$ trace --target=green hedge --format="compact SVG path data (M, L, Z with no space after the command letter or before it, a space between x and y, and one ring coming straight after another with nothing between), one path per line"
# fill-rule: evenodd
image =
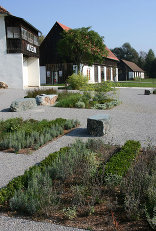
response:
M69 147L64 147L66 148L61 148L60 151L49 154L48 157L47 157L43 160L37 165L33 165L35 166L29 168L29 170L26 170L24 174L15 178L8 183L8 185L0 190L0 205L2 205L6 204L9 200L11 198L14 196L15 190L27 188L28 178L30 178L34 170L37 170L44 171L46 167L50 166L53 162L58 156L63 154L67 152L68 149L69 151Z
M120 152L117 153L113 156L110 159L107 163L105 167L105 172L106 176L111 175L116 175L121 176L121 177L125 175L131 165L133 161L136 157L138 154L141 147L140 143L137 141L130 140L125 143Z

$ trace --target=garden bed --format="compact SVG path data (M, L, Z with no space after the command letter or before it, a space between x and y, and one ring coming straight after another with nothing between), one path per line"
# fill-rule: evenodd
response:
M103 82L105 83L93 84L88 84L84 86L83 85L82 91L72 92L65 91L59 92L59 91L56 93L56 90L50 89L36 89L32 91L28 91L27 94L26 98L32 98L38 96L36 95L44 94L48 95L51 94L58 94L58 96L57 100L55 104L55 107L71 108L77 108L96 109L100 109L104 110L113 108L115 106L119 105L119 100L117 100L117 97L115 93L115 88L113 87L113 83L109 82Z
M22 153L22 154L26 153L29 154L34 150L36 150L54 139L59 137L69 132L74 128L76 128L79 124L80 123L76 120L68 120L60 118L58 118L55 120L48 121L48 120L37 121L32 119L24 121L22 118L16 118L12 119L9 119L5 121L0 121L0 135L1 133L0 142L0 149L1 151L10 152Z
M52 153L37 165L32 167L21 176L15 178L5 187L0 190L0 203L2 211L7 211L12 215L20 214L36 220L49 220L55 223L75 227L83 228L91 230L115 230L146 231L151 230L149 223L152 227L152 212L155 205L150 198L150 194L147 193L150 187L150 193L153 182L152 179L147 182L145 180L145 175L149 173L152 178L154 167L153 161L155 157L155 151L145 150L140 153L140 144L135 141L127 141L123 147L104 144L101 140L89 140L86 144L78 140L69 147L63 148L58 152ZM134 201L133 190L138 192ZM126 166L123 173L121 170L123 167L124 162ZM149 215L144 212L145 204ZM140 200L136 211L136 202ZM113 165L117 166L114 173ZM122 157L122 162L120 167L120 160ZM137 216L133 217L133 212ZM139 179L137 182L136 177Z

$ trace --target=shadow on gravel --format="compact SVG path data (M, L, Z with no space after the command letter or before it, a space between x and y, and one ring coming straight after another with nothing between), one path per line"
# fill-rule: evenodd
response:
M11 108L8 108L1 110L1 112L11 112L10 109Z
M87 128L78 128L76 129L75 129L69 133L67 134L66 135L66 136L77 137L89 137L87 138L92 137L93 139L94 136L89 135L87 131Z

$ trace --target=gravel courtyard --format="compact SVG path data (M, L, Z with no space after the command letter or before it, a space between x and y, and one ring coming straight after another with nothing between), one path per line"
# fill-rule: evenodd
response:
M25 91L13 89L0 90L0 119L6 119L16 117L21 117L25 119L33 118L38 120L45 119L49 119L51 120L60 117L70 119L78 119L82 123L80 127L68 134L52 142L30 155L18 155L11 153L6 153L0 152L0 187L5 186L10 180L16 176L23 174L26 169L45 158L48 154L58 150L62 147L72 143L77 138L84 140L88 139L89 137L86 130L87 118L92 115L105 113L110 115L111 119L111 128L108 134L100 138L104 140L106 143L110 142L110 143L122 145L125 141L130 139L139 140L143 146L152 145L156 146L156 138L155 134L156 128L156 95L144 95L144 89L137 89L123 88L118 90L118 96L122 104L112 109L103 111L102 110L80 109L68 109L44 106L46 107L41 106L34 109L23 112L8 112L8 109L12 101L25 95ZM4 216L0 216L0 230L42 230L76 230L72 228L59 227L51 225L48 223L39 223L38 229L35 222L30 222L19 219L8 218Z

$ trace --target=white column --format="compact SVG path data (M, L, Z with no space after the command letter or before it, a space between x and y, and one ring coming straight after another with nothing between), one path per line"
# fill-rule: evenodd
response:
M116 68L116 81L118 81L118 68Z
M113 81L113 68L111 66L111 81Z
M101 68L102 67L98 66L98 82L101 83Z
M107 76L106 67L104 67L104 68L104 81L107 81L107 77L106 74Z

